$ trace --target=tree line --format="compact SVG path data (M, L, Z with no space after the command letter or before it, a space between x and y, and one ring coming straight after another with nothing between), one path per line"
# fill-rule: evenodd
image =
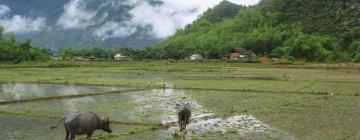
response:
M4 37L4 30L0 25L0 61L7 61L11 62L18 63L22 61L32 61L36 60L40 61L47 60L49 57L49 52L48 50L33 46L30 40L24 41L17 41L15 37L13 36L7 37L9 38Z
M114 56L119 53L129 58L130 59L140 60L144 59L144 50L130 48L126 47L118 48L109 48L95 47L84 49L86 48L79 48L68 47L60 49L59 54L60 57L64 59L75 56L78 57L85 58L83 59L88 59L93 58L103 60L109 60L114 59Z

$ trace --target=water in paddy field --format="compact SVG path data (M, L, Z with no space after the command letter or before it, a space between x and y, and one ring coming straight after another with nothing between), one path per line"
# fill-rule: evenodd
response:
M2 94L0 97L0 101L18 100L25 99L29 99L38 97L53 96L75 95L81 94L85 94L98 92L117 91L121 90L125 90L127 88L121 87L111 87L89 86L85 86L65 85L43 84L38 84L16 83L7 83L1 85L1 89L0 90Z
M27 139L37 139L41 140L54 139L64 139L65 135L64 128L60 127L54 130L50 130L49 127L56 124L57 120L48 119L54 117L61 117L70 112L89 111L95 112L102 116L108 116L112 122L113 134L108 134L99 130L95 134L95 139L100 136L103 139L173 139L179 138L179 133L177 124L176 103L183 102L190 103L192 111L192 118L191 122L187 128L187 133L186 138L203 139L213 138L218 139L237 139L241 138L250 139L265 139L269 138L282 139L293 139L293 137L288 137L279 131L264 123L250 115L241 114L225 118L219 118L215 117L216 113L202 106L201 103L187 95L185 90L173 90L171 84L165 83L165 89L155 89L133 92L122 92L111 94L73 98L44 100L25 102L21 102L12 104L0 105L0 112L7 112L0 115L0 123L2 127L0 134L4 139L18 140ZM10 85L6 84L2 86L3 95L0 96L2 101L23 99L40 97L45 96L58 96L76 94L87 94L95 92L115 91L126 90L120 87L99 87L73 86L38 84L16 84ZM9 98L9 94L16 94L15 98ZM169 127L159 127L159 125L169 125ZM13 115L17 114L21 116Z

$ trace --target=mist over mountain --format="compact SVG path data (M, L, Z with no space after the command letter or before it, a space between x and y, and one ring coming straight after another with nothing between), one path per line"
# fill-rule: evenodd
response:
M107 47L111 48L120 47L143 48L154 44L174 34L178 30L193 22L201 14L209 8L218 4L222 0L200 0L196 1L188 0L99 0L0 0L0 25L4 27L6 36L13 35L21 40L30 39L38 46L55 50L65 47L80 47L84 48L91 47ZM240 2L240 4L253 4L259 0L245 1L232 0L235 2Z

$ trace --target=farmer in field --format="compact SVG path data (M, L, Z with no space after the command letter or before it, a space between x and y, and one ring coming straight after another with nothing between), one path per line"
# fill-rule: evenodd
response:
M89 112L80 112L78 113L73 113L69 114L60 120L56 126L51 127L51 129L57 128L62 121L63 121L65 127L66 133L66 140L73 140L75 139L75 135L87 135L87 139L90 139L94 131L100 129L106 132L111 133L112 131L109 126L110 122L108 118L106 117L99 118L95 113Z
M191 114L190 106L189 103L186 103L186 104L182 102L183 103L177 104L176 103L177 108L178 122L180 129L181 132L185 132L186 134L186 125L188 125L190 120Z

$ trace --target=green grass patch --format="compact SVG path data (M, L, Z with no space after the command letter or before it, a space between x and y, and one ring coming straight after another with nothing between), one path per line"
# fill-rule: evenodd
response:
M50 68L56 68L71 67L80 67L80 65L75 63L52 63L47 66Z

